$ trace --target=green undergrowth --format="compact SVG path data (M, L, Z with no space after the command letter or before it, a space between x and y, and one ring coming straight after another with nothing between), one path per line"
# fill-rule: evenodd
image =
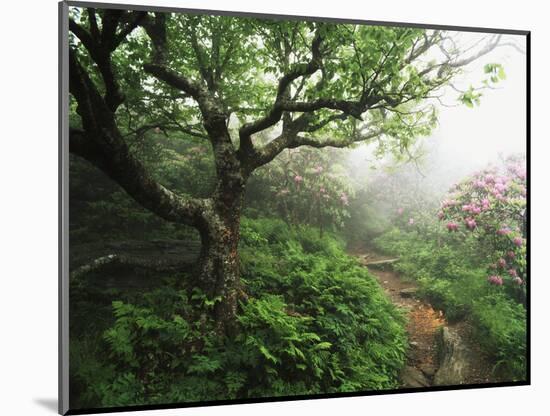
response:
M210 313L217 300L208 299L198 290L185 286L186 276L171 276L155 289L133 293L111 290L105 301L87 302L85 287L79 286L80 293L74 293L73 319L79 322L78 328L90 328L71 335L71 387L76 399L70 407L111 406L171 403L389 389L397 387L397 376L405 360L406 340L403 316L389 301L374 278L352 258L345 254L343 242L329 233L320 238L316 229L305 227L290 227L282 221L269 219L243 219L240 249L243 282L247 298L241 302L237 320L238 332L232 337L218 337ZM97 310L92 316L88 310Z
M526 380L526 312L524 306L507 293L504 288L488 285L484 260L475 240L469 239L464 241L445 236L433 236L427 237L417 232L406 232L394 229L375 240L376 248L385 253L399 256L400 260L394 267L405 278L414 279L419 285L420 295L429 301L434 307L443 311L449 322L467 320L473 325L475 339L493 361L494 376L507 380Z

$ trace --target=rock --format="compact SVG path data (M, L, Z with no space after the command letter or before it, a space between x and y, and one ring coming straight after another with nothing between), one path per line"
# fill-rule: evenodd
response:
M395 258L393 259L388 259L373 261L366 261L364 264L369 268L381 270L385 270L387 268L392 266L395 262L399 261L399 258Z
M414 297L417 292L417 289L413 287L409 288L407 288L401 289L399 293L401 297L405 298L409 298Z
M467 347L464 342L456 331L448 327L442 327L438 337L438 345L439 367L434 377L434 385L455 385L464 384L472 370L471 366L472 358L472 353Z
M427 378L431 379L434 377L436 370L435 366L430 364L422 364L418 367Z
M410 366L405 366L401 372L400 377L402 386L410 388L419 387L427 387L431 384L429 381L420 370L414 367Z
M406 355L409 360L411 360L415 358L417 354L418 350L418 343L414 341L413 341L409 343L409 347L406 352Z

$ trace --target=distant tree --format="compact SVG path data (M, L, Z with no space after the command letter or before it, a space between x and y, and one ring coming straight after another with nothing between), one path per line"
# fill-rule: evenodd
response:
M500 35L491 35L464 51L454 42L452 32L409 28L180 14L70 8L69 79L72 111L78 115L70 128L70 152L86 159L104 172L141 205L165 220L195 227L200 233L202 245L195 281L210 297L221 299L214 311L222 331L235 317L239 291L239 226L245 188L248 180L256 169L270 162L284 150L305 146L317 147L346 147L358 142L377 141L382 152L401 151L408 148L417 136L429 133L437 120L434 102L465 65L485 55L499 45ZM216 173L215 189L209 197L196 197L168 189L155 178L131 147L131 141L149 131L183 135L211 145ZM479 91L471 89L461 95L462 101L472 106L479 98ZM262 132L271 134L272 139L265 143L256 138ZM501 71L496 64L488 72Z

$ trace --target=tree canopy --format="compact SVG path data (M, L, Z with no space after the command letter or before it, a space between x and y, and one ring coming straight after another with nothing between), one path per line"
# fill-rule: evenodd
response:
M169 134L179 133L213 142L218 170L232 159L247 174L276 157L283 149L305 145L317 147L344 147L359 141L377 140L386 148L406 148L417 136L429 133L436 121L435 100L443 87L449 84L465 65L496 47L500 36L491 36L478 47L464 53L454 42L452 34L436 30L298 21L289 21L204 15L85 10L73 9L71 20L73 69L84 68L94 88L115 116L113 121L127 142L155 128ZM219 118L227 126L228 136L222 141L207 123ZM462 96L467 103L474 98L467 92ZM80 104L76 84L71 91ZM79 108L85 130L85 109ZM232 146L222 151L222 142Z

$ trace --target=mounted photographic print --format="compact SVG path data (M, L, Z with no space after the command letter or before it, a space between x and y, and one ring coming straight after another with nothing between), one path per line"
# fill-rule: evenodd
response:
M178 9L68 1L60 3L60 413L71 414L396 393L529 384L529 31L505 30Z

